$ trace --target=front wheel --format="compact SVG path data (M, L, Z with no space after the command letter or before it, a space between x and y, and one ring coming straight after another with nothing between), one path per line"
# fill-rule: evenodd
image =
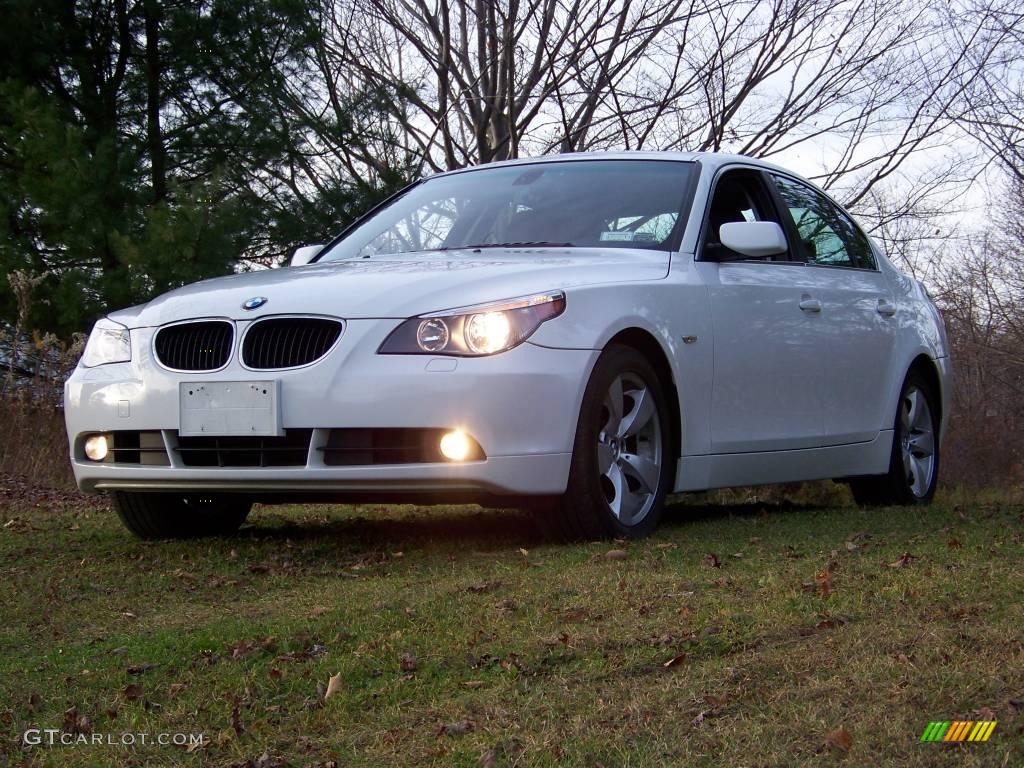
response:
M936 395L924 378L913 370L905 380L894 425L893 444L889 472L885 475L853 479L850 484L855 500L862 505L922 505L930 503L935 493L939 467L939 425Z
M112 495L112 504L125 527L139 538L148 539L194 538L208 536L226 535L236 532L245 521L251 508L251 502L244 497L227 494L196 494L132 492L114 491Z
M576 432L567 492L543 513L552 516L559 537L574 539L592 539L612 537L640 538L651 533L658 524L670 482L673 463L671 431L665 394L659 377L645 357L633 348L615 345L605 350L597 361L584 395Z

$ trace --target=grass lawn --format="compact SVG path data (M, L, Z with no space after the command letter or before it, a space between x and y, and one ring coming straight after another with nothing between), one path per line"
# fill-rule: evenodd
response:
M1022 766L1024 758L1024 503L1007 497L948 494L925 510L708 503L711 496L674 504L657 536L641 542L558 545L540 541L528 519L516 513L469 508L296 507L258 509L236 539L144 544L130 537L102 501L8 492L0 503L0 765L230 765L275 766L386 765L773 766ZM120 741L122 734L201 733L206 739L199 749L155 745L23 745L27 728L62 729ZM920 743L930 720L998 720L988 743Z

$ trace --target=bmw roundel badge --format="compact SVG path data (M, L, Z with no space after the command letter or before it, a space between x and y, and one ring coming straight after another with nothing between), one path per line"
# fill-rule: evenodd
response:
M266 297L258 296L249 299L242 303L242 308L245 310L255 310L266 304L268 300Z

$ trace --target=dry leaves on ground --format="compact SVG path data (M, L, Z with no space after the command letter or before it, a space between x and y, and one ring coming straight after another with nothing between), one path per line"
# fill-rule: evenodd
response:
M843 752L848 752L852 746L852 736L844 727L840 727L826 734L824 741L826 747Z
M340 672L330 676L326 690L323 697L325 701L340 690L342 686L342 679Z

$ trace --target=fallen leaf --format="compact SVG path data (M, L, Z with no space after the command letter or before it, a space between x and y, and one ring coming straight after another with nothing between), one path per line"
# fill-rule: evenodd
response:
M485 683L481 680L470 680L462 682L462 687L469 689L476 689L482 687Z
M613 549L606 552L605 557L610 560L625 560L628 556L627 552L622 549Z
M502 582L499 580L494 580L490 581L486 581L471 585L467 587L467 591L472 593L481 594L493 591L494 590L501 586Z
M519 548L519 552L523 557L527 557L529 556L529 552L527 549L523 548Z
M903 568L909 566L912 562L918 558L907 552L906 552L896 560L888 564L889 567L894 568Z
M237 705L233 707L231 714L231 726L237 736L240 736L244 732L244 728L241 722L239 708Z
M542 640L543 644L549 647L554 647L560 645L568 645L569 637L564 631L555 637L546 638Z
M687 655L684 653L675 656L666 661L662 663L662 668L668 668L676 666L682 663L686 659Z
M76 706L73 706L63 712L63 719L62 730L66 733L73 735L78 734L87 734L91 732L91 722L86 716L79 713Z
M481 754L478 762L481 768L493 768L510 763L515 764L524 750L523 744L518 739L510 739L499 742L493 747L486 750Z
M841 727L828 733L825 737L825 746L845 752L849 751L852 745L852 738L849 732L845 728Z
M173 683L169 688L168 693L169 697L174 698L183 690L188 686L182 683Z
M138 683L133 683L124 687L121 692L124 697L127 701L139 701L143 696L143 686Z
M261 756L251 763L252 768L279 768L285 765L284 761L271 756L267 750Z
M562 616L563 621L575 623L587 621L590 617L590 611L584 607L577 606L567 609Z
M950 538L947 543L948 548L953 549L960 549L962 546L960 541L955 538Z
M827 597L831 594L832 588L832 573L828 570L820 570L815 573L815 582L818 592L821 597Z
M703 564L708 567L715 568L721 568L721 563L719 559L715 554L711 553L706 553L703 558Z
M712 624L705 626L701 633L701 637L705 638L718 635L722 631L720 626Z
M28 698L27 706L30 712L37 713L42 710L42 701L40 696L38 693L32 692Z
M329 611L329 608L322 606L315 606L311 611L311 617L314 618L321 616Z
M440 725L437 730L437 735L440 736L444 735L449 736L460 736L475 730L475 723L469 719Z
M500 612L506 612L504 613L515 611L518 607L516 600L512 598L506 598L496 603L495 608Z
M840 627L846 624L848 620L844 617L840 616L824 616L815 626L816 629L831 629Z
M852 552L860 549L859 545L852 541L846 541L845 546L848 551Z
M123 612L121 615L126 618L133 619L137 619L137 615L132 612Z
M126 671L130 674L137 675L142 674L155 668L159 665L158 664L146 662L141 664L129 666Z
M329 698L340 690L342 686L342 681L341 674L340 672L330 676L328 684L325 692L322 698L325 700Z
M417 660L414 654L406 652L400 658L400 669L404 672L414 672L417 668Z
M714 713L710 710L701 710L691 721L691 726L698 726L710 715Z

